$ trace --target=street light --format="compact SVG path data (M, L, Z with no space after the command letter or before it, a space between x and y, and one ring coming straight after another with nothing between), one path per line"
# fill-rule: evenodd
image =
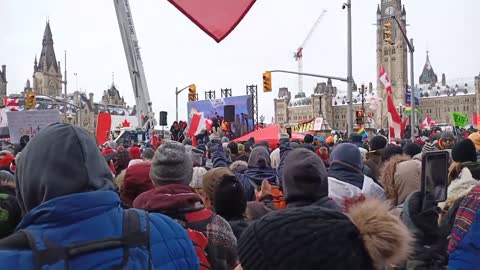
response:
M192 86L196 86L193 84L191 84L179 90L178 87L177 87L175 91L176 99L176 120L178 123L178 95L186 89L191 87Z
M73 73L75 77L76 85L76 91L78 91L78 74L77 73Z

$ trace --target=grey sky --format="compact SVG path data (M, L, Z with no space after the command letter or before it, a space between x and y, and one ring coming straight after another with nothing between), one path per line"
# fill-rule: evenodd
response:
M293 53L303 40L323 8L329 10L304 51L304 72L346 76L346 12L341 9L342 0L259 0L236 29L219 45L165 0L130 0L135 25L141 48L147 80L155 112L165 110L169 112L169 123L173 121L175 108L174 89L195 83L202 99L204 90L217 90L218 97L220 88L233 88L233 95L244 95L246 84L257 84L261 87L261 75L264 70L276 68L296 70L297 65L293 58ZM22 92L25 80L32 77L34 54L39 54L46 18L50 19L57 59L61 61L63 70L63 51L68 50L69 90L76 90L74 73L78 73L78 88L95 93L96 101L111 82L111 73L115 72L115 83L129 104L133 105L134 100L112 0L89 0L75 1L53 0L0 0L0 64L7 64L8 93ZM446 73L447 79L460 78L473 79L480 71L480 37L478 33L480 1L476 0L449 1L445 0L403 0L407 11L408 35L415 39L416 47L415 77L417 81L425 61L425 52L428 47L432 64L437 74ZM377 77L375 53L376 33L376 8L380 0L353 0L354 66L354 77L357 82L375 82ZM292 75L273 74L274 93L259 94L260 112L269 121L273 114L273 99L277 94L278 87L286 86L293 90L297 88L297 77ZM309 95L318 79L304 78L304 88ZM186 93L181 93L180 111L181 119L186 117ZM345 84L337 83L338 88L345 88Z

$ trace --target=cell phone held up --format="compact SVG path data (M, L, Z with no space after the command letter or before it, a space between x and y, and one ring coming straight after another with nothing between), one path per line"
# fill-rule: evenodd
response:
M442 202L447 199L448 181L448 171L450 159L450 155L448 151L435 151L431 152L422 153L421 189L424 198L427 193L432 194L436 202Z

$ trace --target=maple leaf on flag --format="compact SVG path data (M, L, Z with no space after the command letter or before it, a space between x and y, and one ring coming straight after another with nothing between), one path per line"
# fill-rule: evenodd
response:
M122 123L122 127L130 127L130 122L129 122L125 119Z

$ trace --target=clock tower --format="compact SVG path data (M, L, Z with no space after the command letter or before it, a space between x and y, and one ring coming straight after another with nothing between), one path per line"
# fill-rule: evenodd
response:
M405 104L405 92L407 88L408 81L407 60L407 45L404 39L397 23L392 17L395 17L400 22L400 26L406 32L406 11L400 0L381 0L381 4L377 6L377 46L376 50L377 64L376 70L377 76L382 66L384 67L391 81L393 90L392 97L395 105ZM377 92L384 102L377 113L377 126L387 127L387 119L386 115L387 111L386 92L383 84L377 78ZM384 27L385 23L391 23L391 43L387 43L384 39Z

